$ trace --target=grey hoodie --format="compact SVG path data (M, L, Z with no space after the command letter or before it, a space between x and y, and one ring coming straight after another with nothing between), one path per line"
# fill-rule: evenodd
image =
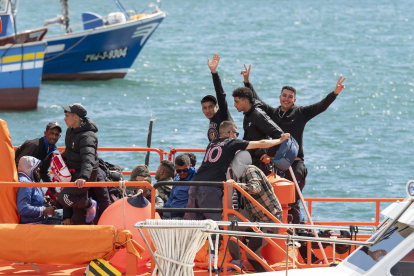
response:
M34 182L33 171L40 165L41 161L34 157L28 156L24 156L20 158L18 166L18 173L21 174L25 175L31 182ZM21 181L19 175L19 181L22 182L27 182L25 181Z
M235 156L232 161L231 164L231 168L237 179L241 179L240 178L244 170L247 166L252 164L252 160L251 156L249 152L245 150L242 150L235 154Z

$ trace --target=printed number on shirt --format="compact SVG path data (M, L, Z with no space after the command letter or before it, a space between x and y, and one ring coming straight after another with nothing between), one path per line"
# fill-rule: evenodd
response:
M216 162L220 157L222 153L222 148L218 146L215 147L211 148L210 148L206 154L205 157L204 162L208 161L207 160L212 163ZM213 158L212 156L216 149L217 151L217 153L215 157Z

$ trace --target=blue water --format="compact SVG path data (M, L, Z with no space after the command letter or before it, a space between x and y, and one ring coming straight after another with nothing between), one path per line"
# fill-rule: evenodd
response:
M244 64L252 64L251 81L262 99L274 106L279 105L278 96L283 85L293 85L298 91L296 105L308 105L317 102L333 90L340 75L347 77L346 88L328 110L308 123L304 136L305 161L309 171L304 192L305 197L405 197L405 182L413 178L414 139L412 135L414 110L413 14L411 1L315 1L163 1L162 6L169 14L148 42L126 77L121 80L82 82L42 82L38 110L26 112L1 112L0 117L8 123L14 144L18 145L26 140L41 136L47 123L56 119L64 126L62 105L80 102L87 108L88 114L99 126L99 146L132 147L145 147L149 120L155 118L152 146L167 150L184 147L205 148L208 142L206 136L208 121L202 113L199 101L204 94L215 93L206 60L216 52L222 57L218 69L227 93L232 115L241 132L243 116L233 107L232 90L242 85L242 78L239 74ZM342 204L332 205L324 203L313 206L315 220L372 220L374 204ZM21 0L18 16L18 31L44 25L44 19L55 17L60 11L58 1L37 0L35 6L33 1ZM113 1L70 1L72 24L79 23L82 11L90 11L105 15L117 9ZM100 154L103 158L131 170L136 165L144 162L144 153L106 153ZM146 2L124 1L125 6L135 6L137 11L145 10ZM155 172L159 159L152 153L150 169ZM50 27L49 34L60 33L60 27ZM57 145L64 146L64 136Z

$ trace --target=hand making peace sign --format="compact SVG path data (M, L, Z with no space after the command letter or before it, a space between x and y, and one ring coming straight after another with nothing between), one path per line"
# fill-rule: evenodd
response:
M210 59L208 59L208 66L210 69L212 73L217 73L217 70L216 69L218 65L220 60L220 56L216 53L213 55L213 59L210 63Z
M343 85L343 82L347 79L345 78L342 79L342 76L341 76L338 81L336 85L336 87L334 91L334 93L338 95L344 88L345 90L345 85Z
M249 76L251 67L251 63L247 69L246 64L244 64L245 70L241 71L240 75L241 74L242 74L244 79L244 83L248 83L249 81Z

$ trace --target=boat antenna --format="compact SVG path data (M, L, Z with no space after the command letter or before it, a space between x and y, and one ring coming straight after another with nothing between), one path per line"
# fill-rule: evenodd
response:
M149 127L147 141L147 147L150 148L151 146L152 133L153 123L157 120L153 118L152 119L152 115L150 120ZM149 163L150 151L147 151L145 161L145 165L149 166Z
M70 18L69 13L69 9L68 0L61 0L60 3L62 7L63 19L63 23L65 27L66 31L66 33L70 33L71 31L69 27Z

